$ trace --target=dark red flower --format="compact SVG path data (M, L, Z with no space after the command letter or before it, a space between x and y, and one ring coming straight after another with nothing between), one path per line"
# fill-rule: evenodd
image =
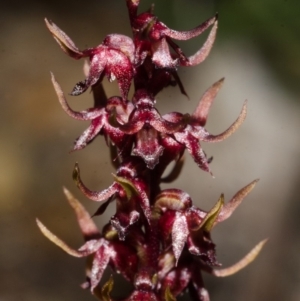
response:
M71 39L53 23L46 19L46 25L63 51L74 59L89 58L90 62L85 64L84 70L86 78L75 85L71 95L79 95L91 87L94 98L93 108L77 112L70 107L59 85L51 73L52 82L63 110L74 119L91 122L89 126L76 141L73 150L82 149L99 135L103 135L110 148L112 161L116 169L111 186L101 191L93 191L86 187L81 178L79 164L74 165L73 177L77 186L86 197L101 204L92 217L74 197L64 188L64 191L70 204L74 210L85 242L78 250L73 249L47 229L38 219L38 227L47 238L69 254L76 257L92 257L87 268L86 281L81 287L89 288L94 295L105 301L115 301L111 295L113 284L112 276L100 289L99 284L107 267L120 274L134 286L130 294L123 297L122 301L176 301L176 297L188 290L192 299L196 301L209 301L209 296L202 279L203 271L219 277L227 276L235 273L246 266L258 255L266 240L260 242L239 262L227 268L221 268L216 255L216 247L211 237L212 229L231 215L256 184L257 180L242 188L229 202L225 203L223 193L215 205L207 212L195 206L189 194L179 189L171 188L161 190L161 183L170 183L178 177L183 165L183 154L186 148L200 168L211 173L209 166L211 159L207 158L200 143L222 141L231 135L242 123L246 116L246 101L236 121L221 134L213 135L208 132L205 127L210 108L223 83L223 78L211 86L203 95L193 114L184 114L172 111L164 115L160 114L156 107L156 94L166 87L178 85L182 94L187 95L176 69L181 66L194 66L204 61L208 55L215 40L218 23L216 15L190 31L177 31L169 28L154 15L152 6L149 11L139 14L137 13L140 0L126 0L134 39L118 34L108 35L99 46L80 51ZM211 30L203 46L192 56L186 56L174 40L188 40L198 36L211 27ZM92 218L101 215L114 200L117 209L100 234ZM117 80L121 96L106 97L101 81L106 76L109 81ZM176 161L168 175L164 175L171 161ZM127 97L132 82L134 86L133 97Z
M134 56L135 48L132 39L126 36L117 34L108 35L104 40L103 43L96 47L83 50L82 51L77 48L72 40L54 23L45 19L46 24L49 30L64 52L73 58L78 59L85 57L90 58L90 64L87 77L84 81L77 83L70 95L79 95L86 91L89 87L94 85L105 76L111 81L117 80L118 82L122 98L126 100L133 77L135 72L133 62L134 64Z
M124 150L125 146L132 147L128 143L129 137L122 131L116 127L112 126L110 121L111 117L111 112L106 109L106 107L101 106L97 106L84 111L78 112L71 109L67 102L59 84L57 82L52 73L52 81L59 100L62 107L67 114L73 118L78 120L85 121L91 121L90 125L76 141L74 145L73 150L79 150L84 148L88 144L93 141L96 136L101 133L107 138L109 138L119 149ZM131 103L125 102L119 97L113 97L107 100L107 106L116 108L117 116L118 121L126 122L128 119L128 117L133 109L133 105Z
M194 66L203 62L210 52L216 36L217 26L217 16L209 19L200 25L193 29L188 31L178 31L168 28L165 24L158 20L156 16L151 13L147 12L135 17L132 22L132 27L136 40L143 40L142 36L146 36L148 40L141 44L136 43L137 52L142 64L144 58L146 57L145 52L151 49L151 54L152 62L159 68L176 69L179 65L184 66ZM206 41L200 50L190 57L186 57L180 48L170 39L181 40L188 40L198 36L212 25L214 25ZM169 46L173 47L174 53L170 52Z
M155 102L154 98L149 95L146 90L138 90L133 97L133 103L135 107L129 117L128 122L118 125L119 129L124 133L128 135L135 135L135 146L132 153L143 158L148 168L153 169L159 161L159 157L162 155L164 147L161 144L160 134L172 134L184 128L185 124L185 118L183 117L176 122L170 122L162 117L154 106Z
M224 140L227 138L237 130L246 118L246 101L244 104L241 113L237 119L227 130L220 134L216 135L211 134L204 128L211 105L223 83L223 78L209 88L204 94L194 112L186 123L185 127L182 131L178 131L173 134L176 141L184 145L199 167L205 171L210 172L209 161L206 156L199 143L200 141L207 142L219 142ZM179 113L173 113L162 116L170 122L177 122L183 118Z
M37 223L43 234L50 240L70 255L77 257L85 257L93 254L92 267L87 271L87 276L89 280L88 283L83 284L84 287L90 287L91 291L94 292L94 290L100 281L104 271L107 267L109 265L122 274L124 278L130 281L133 281L135 273L137 269L138 259L135 249L131 246L122 244L116 239L107 239L112 236L105 232L106 237L102 237L93 221L88 213L76 198L75 199L67 189L63 190L70 204L73 208L76 214L79 225L86 241L84 245L77 250L73 249L51 232L37 219ZM124 258L126 258L126 264L124 264Z
M143 165L139 158L134 157L129 159L120 166L115 176L115 182L106 189L100 192L92 191L85 186L81 179L79 166L76 163L73 173L73 177L78 187L83 193L87 197L92 200L98 202L103 202L113 196L117 199L119 205L117 207L117 213L112 217L111 222L118 232L120 240L124 240L129 226L135 223L140 217L139 211L143 213L149 225L150 223L151 212L150 207L150 203L148 195L148 188L144 179L140 174L140 170Z

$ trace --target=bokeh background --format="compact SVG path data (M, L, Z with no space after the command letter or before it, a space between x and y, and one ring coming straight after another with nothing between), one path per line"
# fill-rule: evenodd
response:
M213 300L274 300L300 301L300 234L299 165L300 143L299 135L300 127L300 37L300 2L296 0L266 0L262 1L242 0L165 0L155 1L155 11L159 18L171 28L185 30L192 28L217 12L220 20L217 40L209 58L200 67L180 69L179 73L190 97L189 101L175 88L167 89L157 97L159 110L163 113L176 110L191 114L203 92L214 82L225 76L225 84L212 107L207 128L211 133L219 133L229 126L237 116L244 100L248 99L249 108L247 118L241 129L223 143L203 146L208 155L214 155L212 167L215 179L199 170L187 154L184 172L173 185L190 193L197 205L206 210L211 208L223 191L227 201L241 188L256 178L260 178L259 184L232 217L214 230L213 238L216 243L219 260L227 267L243 257L259 240L269 237L269 242L255 262L238 274L224 279L204 277ZM92 214L98 206L84 198L77 190L71 178L71 174L75 161L80 163L83 178L89 187L100 190L110 186L112 169L105 144L100 137L87 148L80 152L69 154L74 140L87 127L87 123L72 120L61 110L51 84L49 71L53 71L65 92L70 92L76 82L83 79L82 62L74 61L63 53L47 31L43 19L47 17L52 20L70 36L81 49L98 45L107 34L115 32L130 35L125 1L90 0L83 2L67 0L31 1L22 2L11 0L1 4L0 17L0 107L1 136L0 161L0 301L94 300L90 294L78 286L84 279L85 260L70 257L46 240L37 229L34 218L39 217L51 230L74 247L80 247L82 240L74 216L63 196L62 185L68 187L86 206ZM73 108L82 109L92 105L92 94L87 93L77 98L68 98ZM187 55L192 54L202 45L203 37L180 44ZM116 83L109 84L105 80L104 85L108 96L118 94ZM107 222L107 215L96 219L99 226ZM152 1L142 0L141 10L147 9ZM109 205L108 214L112 214L115 206ZM120 284L116 289L122 291Z

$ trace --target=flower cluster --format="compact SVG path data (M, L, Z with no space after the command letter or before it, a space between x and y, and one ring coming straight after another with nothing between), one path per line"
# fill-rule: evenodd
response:
M215 245L211 238L211 230L218 224L228 218L256 184L257 180L242 188L229 202L225 203L223 194L209 212L197 208L187 193L181 190L173 188L162 190L160 186L162 182L170 182L177 178L183 166L183 154L186 149L200 168L205 171L211 173L209 165L211 159L207 157L200 144L202 142L217 142L226 139L241 125L246 116L246 102L243 106L240 114L230 127L221 134L214 135L209 133L205 127L210 107L223 83L222 79L213 84L203 95L193 113L170 112L162 116L155 106L155 95L168 86L178 86L182 94L187 94L177 73L177 68L181 66L194 66L204 61L211 49L216 36L217 26L217 15L211 18L190 31L177 31L169 28L153 14L153 9L141 14L137 13L139 0L126 0L133 34L133 38L118 34L107 35L99 46L83 50L79 50L71 39L57 25L46 19L46 25L64 52L74 59L89 58L89 63L85 63L85 79L77 83L71 93L72 97L79 95L91 87L94 97L94 107L78 112L70 107L60 86L52 73L52 82L62 108L70 116L78 120L90 121L90 125L75 141L73 150L83 149L97 137L103 135L111 151L112 161L116 169L111 185L102 191L91 191L82 181L78 164L74 166L73 177L77 186L86 197L101 204L94 216L101 215L112 201L116 201L116 212L100 233L93 220L80 203L65 189L65 194L77 217L85 242L81 248L74 250L53 234L38 220L38 225L43 234L70 255L78 257L93 256L92 265L87 273L87 281L82 285L102 300L112 300L113 278L109 279L100 289L99 286L104 270L109 266L133 285L133 292L123 300L133 300L172 301L185 290L189 290L192 298L196 300L207 301L209 296L202 279L201 270L219 277L233 274L251 262L258 254L265 242L261 242L238 263L228 268L221 268L216 258ZM193 55L188 58L173 40L188 40L201 34L211 27L205 44ZM121 96L106 97L101 82L105 75L110 81L117 80ZM171 162L175 162L174 168L167 177L162 176ZM133 96L129 100L129 91L131 84L135 85Z

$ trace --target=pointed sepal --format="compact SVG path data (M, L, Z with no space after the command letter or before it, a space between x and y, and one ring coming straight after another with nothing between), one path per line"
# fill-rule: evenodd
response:
M232 275L236 273L250 264L259 254L266 243L268 239L264 239L266 240L263 240L254 247L245 257L235 264L227 268L221 269L213 269L210 273L218 277L226 277Z
M100 246L101 246L102 242L101 240L97 240L95 239L87 241L82 247L77 250L73 249L70 247L64 242L50 231L46 226L37 219L36 220L37 224L43 235L60 248L70 255L76 257L85 257L97 251Z
M45 22L48 29L51 33L56 41L64 52L73 58L78 59L82 58L85 54L79 50L69 36L59 28L56 24L49 20L45 18Z

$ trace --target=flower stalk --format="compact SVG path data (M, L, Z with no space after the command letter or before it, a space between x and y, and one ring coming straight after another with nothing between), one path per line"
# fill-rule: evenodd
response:
M205 127L211 105L223 85L224 79L217 81L203 95L193 113L170 112L162 116L156 108L156 95L166 87L176 86L181 94L188 95L177 73L177 68L195 66L203 62L210 52L216 37L218 18L217 14L190 31L178 31L171 29L155 17L152 6L149 11L138 14L139 0L126 0L132 32L132 38L119 34L110 34L96 47L80 50L68 35L50 20L45 19L46 25L61 49L73 59L89 58L89 63L85 63L85 79L78 82L71 92L71 96L79 96L90 88L93 93L95 106L82 111L74 111L69 104L59 84L51 72L52 83L63 110L72 118L82 121L90 121L90 125L75 141L73 151L81 150L99 136L104 136L110 151L112 162L116 169L109 187L101 191L91 191L81 178L79 164L75 164L73 178L80 191L90 200L101 203L93 218L65 187L64 193L77 218L85 243L77 250L70 247L37 220L37 225L45 236L68 254L77 257L93 256L92 265L86 274L87 280L82 286L103 301L113 301L113 276L100 288L100 284L104 271L109 267L133 285L133 291L124 300L174 301L183 291L188 291L194 300L207 301L209 296L202 279L202 271L220 277L232 275L253 261L267 240L258 243L239 263L227 268L222 268L216 257L216 247L211 238L211 232L215 226L228 218L255 186L257 179L241 189L232 199L226 202L223 193L211 210L207 212L195 206L188 193L175 188L161 189L161 183L170 183L178 177L183 167L183 156L186 149L200 169L212 174L209 164L212 159L207 157L200 142L220 142L227 138L239 128L245 119L248 105L245 101L240 114L230 127L221 134L210 134ZM208 37L202 46L194 55L187 57L174 40L189 40L209 30ZM93 221L112 202L116 202L116 212L100 232ZM101 84L104 77L118 82L119 95L107 97ZM168 176L163 177L165 170L174 161L175 166ZM129 88L134 85L133 97L129 97Z

